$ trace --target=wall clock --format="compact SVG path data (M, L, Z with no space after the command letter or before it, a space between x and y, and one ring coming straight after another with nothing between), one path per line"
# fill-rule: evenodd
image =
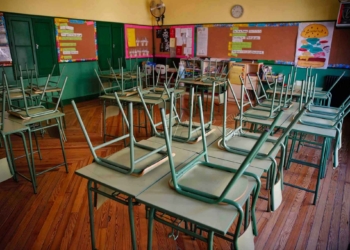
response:
M237 18L241 17L243 13L243 7L240 5L234 5L231 10L231 13L232 17Z

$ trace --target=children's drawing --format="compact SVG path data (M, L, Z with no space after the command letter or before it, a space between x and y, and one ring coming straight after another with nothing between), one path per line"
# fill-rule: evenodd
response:
M334 22L324 22L320 23L300 23L299 25L297 43L295 59L295 64L299 67L309 67L323 69L327 69L328 65L329 58L334 27Z

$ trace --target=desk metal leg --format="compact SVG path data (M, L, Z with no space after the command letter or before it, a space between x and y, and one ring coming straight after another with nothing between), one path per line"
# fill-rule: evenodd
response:
M67 173L68 173L68 167L65 153L64 144L62 138L63 134L62 133L62 127L60 121L59 117L58 119L57 117L56 120L57 123L60 136L59 136L62 152L63 157L64 161L65 168Z
M96 248L95 238L94 221L94 211L92 197L92 190L91 192L92 185L92 181L90 180L89 179L87 184L88 202L89 210L90 224L91 242L92 249L95 250Z
M153 228L153 222L154 218L155 210L152 206L149 211L148 226L148 239L147 248L148 250L152 250Z
M136 238L135 231L134 216L133 205L133 201L132 197L129 197L128 200L128 204L129 216L131 236L133 250L136 250L137 248Z
M208 250L212 250L213 248L213 243L214 233L213 231L209 231L208 234Z

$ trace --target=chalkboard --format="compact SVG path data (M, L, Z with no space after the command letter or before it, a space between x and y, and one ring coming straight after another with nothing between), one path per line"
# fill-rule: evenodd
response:
M97 51L96 28L96 21L89 21L72 19L60 18L55 18L56 36L56 41L58 54L58 58L59 62L69 62L90 61L98 60Z
M4 13L0 13L0 66L11 66L12 64L12 58L10 52L6 30L5 21L3 14Z
M153 57L153 48L152 43L153 45L152 32L152 26L148 26L134 25L125 24L125 52L126 58L146 58Z

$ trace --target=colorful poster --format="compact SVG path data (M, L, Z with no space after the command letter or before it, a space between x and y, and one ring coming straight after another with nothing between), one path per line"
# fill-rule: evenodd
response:
M5 20L3 15L4 14L0 13L0 66L11 66L12 64L12 59L8 42L5 24Z
M56 38L56 42L59 62L71 62L90 61L94 61L98 59L97 51L96 28L96 21L89 21L72 19L60 18L55 18Z
M296 46L295 60L295 64L299 67L309 67L322 69L326 69L328 66L330 52L334 28L334 22L317 22L315 23L301 23L299 24L297 41Z
M135 29L133 28L128 28L127 30L127 34L128 46L131 47L135 47L136 45L136 40Z

